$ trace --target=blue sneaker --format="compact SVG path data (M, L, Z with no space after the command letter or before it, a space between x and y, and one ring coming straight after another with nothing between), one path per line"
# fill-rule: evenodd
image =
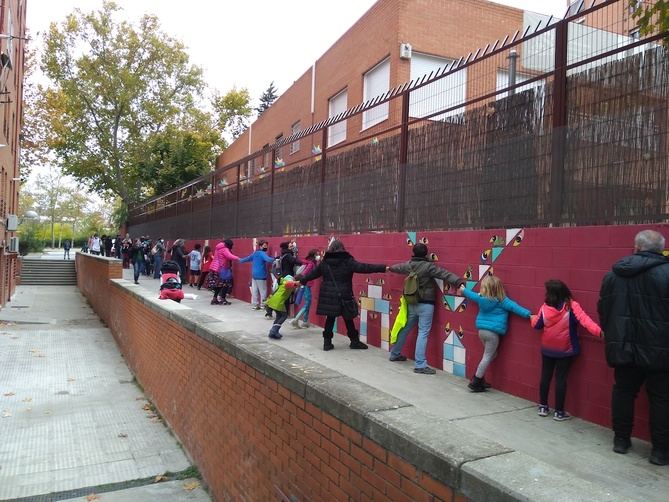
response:
M553 418L553 420L558 421L564 421L568 420L572 418L569 414L563 411L555 411Z

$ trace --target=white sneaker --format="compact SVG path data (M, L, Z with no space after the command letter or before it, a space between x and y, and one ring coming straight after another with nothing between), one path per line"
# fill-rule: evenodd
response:
M303 322L301 326L303 328L309 328L312 326L307 322Z
M299 324L299 320L297 319L293 319L290 323L294 329L298 329L300 328Z

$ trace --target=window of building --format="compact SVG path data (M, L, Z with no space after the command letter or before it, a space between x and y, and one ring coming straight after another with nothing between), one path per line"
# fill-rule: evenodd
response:
M629 31L629 37L633 40L640 40L640 30L638 27Z
M347 91L346 89L329 99L329 106L328 117L333 117L347 111ZM328 146L332 146L346 140L347 128L347 120L344 120L333 125L328 128Z
M363 99L365 102L373 99L388 92L390 83L390 60L386 59L363 75ZM362 130L373 126L387 119L389 115L389 103L386 102L364 112L363 111L362 124Z
M299 140L292 142L290 148L290 154L292 154L298 152L300 148L300 140ZM300 132L301 128L300 127L300 121L296 121L291 127L291 135L294 135Z
M467 70L464 68L410 93L410 116L418 118L427 117L433 120L441 120L458 115L464 112L464 107L457 106L464 103L466 98ZM410 76L411 80L418 79L448 65L452 64L454 60L414 52L412 55ZM441 110L446 110L457 107L442 114L438 114Z

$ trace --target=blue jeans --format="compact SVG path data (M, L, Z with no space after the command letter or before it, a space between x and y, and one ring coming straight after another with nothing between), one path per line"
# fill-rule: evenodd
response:
M162 264L162 257L157 254L155 255L154 256L154 272L153 276L155 280L160 278L160 271Z
M407 323L403 329L399 332L397 340L391 351L391 356L394 357L400 356L408 334L417 323L418 325L418 332L415 351L415 368L423 368L427 367L426 356L426 350L427 340L431 329L434 310L434 304L419 303L408 306L408 314Z
M135 261L134 263L133 261L134 281L137 282L139 278L139 277L143 271L144 267L144 262L142 261Z
M311 286L304 286L303 295L303 305L297 314L296 313L295 319L299 319L302 318L303 322L307 323L308 321L309 313L312 300Z

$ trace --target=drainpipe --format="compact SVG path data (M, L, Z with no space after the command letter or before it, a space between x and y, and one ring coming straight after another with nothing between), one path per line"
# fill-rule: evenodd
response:
M509 80L508 84L510 88L516 84L517 64L518 54L516 49L511 49L508 56L509 64ZM514 87L508 91L508 96L514 95L516 91Z

